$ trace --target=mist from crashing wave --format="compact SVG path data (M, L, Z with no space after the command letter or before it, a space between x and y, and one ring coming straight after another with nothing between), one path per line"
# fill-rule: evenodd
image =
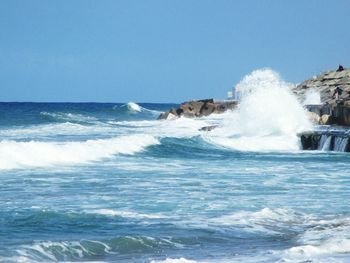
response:
M298 101L291 91L292 85L282 80L278 73L270 69L257 70L246 76L242 80L238 85L242 94L242 99L237 109L229 114L223 115L221 127L206 137L207 140L225 147L246 151L294 151L300 149L298 133L311 128L311 124L303 107Z

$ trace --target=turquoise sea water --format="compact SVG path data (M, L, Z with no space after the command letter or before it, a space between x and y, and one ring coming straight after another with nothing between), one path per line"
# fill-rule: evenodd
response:
M273 141L266 134L242 138L238 133L228 137L221 137L221 131L199 132L198 128L214 124L225 125L231 113L198 119L156 120L158 114L174 105L163 104L129 104L0 103L0 262L54 262L59 261L96 262L350 262L350 155L346 153L301 151L290 147L294 140L285 145L278 136L275 144L280 144L283 150L265 149Z

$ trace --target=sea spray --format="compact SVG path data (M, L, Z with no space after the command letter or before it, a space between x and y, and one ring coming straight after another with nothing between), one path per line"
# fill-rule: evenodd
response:
M303 104L306 105L317 105L321 104L321 97L320 92L317 91L313 89L310 89L306 91L304 100Z
M311 124L307 117L305 110L290 90L293 85L285 82L281 79L277 73L269 69L260 69L253 72L245 77L238 85L240 88L242 99L237 110L228 115L224 115L222 127L216 130L205 139L223 146L239 150L258 151L283 150L299 150L299 144L297 133L310 128Z

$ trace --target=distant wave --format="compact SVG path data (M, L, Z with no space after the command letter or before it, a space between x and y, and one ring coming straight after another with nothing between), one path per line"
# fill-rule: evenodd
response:
M151 145L160 143L155 137L148 135L131 135L129 136L124 136L107 139L101 139L84 141L64 142L51 142L31 141L27 142L7 141L0 141L0 169L9 169L29 167L45 167L63 164L78 164L101 160L101 159L110 157L116 154L133 154L142 150Z
M158 219L163 218L165 217L159 214L149 214L139 213L135 212L118 210L110 209L96 209L98 210L87 211L87 213L100 214L100 215L113 216L117 216L126 218L143 219Z
M139 112L143 111L142 110L142 107L139 105L133 102L128 102L126 105L130 111Z
M93 122L97 121L97 118L91 116L87 116L82 114L65 112L40 112L40 115L44 117L45 118L50 118L57 121L57 120L66 121L85 122Z
M115 129L110 125L100 123L97 125L83 125L78 123L66 122L60 123L53 123L36 125L32 125L23 127L19 127L7 129L1 129L0 134L1 138L5 139L11 139L15 138L25 139L29 137L38 137L42 136L47 138L51 136L53 137L61 135L85 135L98 134L105 135L114 132L115 135Z
M160 111L152 110L146 108L139 105L139 104L133 102L129 102L120 106L114 106L114 110L120 110L126 112L130 114L146 113L157 114L157 115L161 113Z

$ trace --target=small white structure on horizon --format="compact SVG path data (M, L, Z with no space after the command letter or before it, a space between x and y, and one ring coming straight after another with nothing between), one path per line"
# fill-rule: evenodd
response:
M233 87L232 90L228 91L227 94L227 98L228 100L232 100L239 101L240 100L242 96L241 95L241 91L239 86L237 85Z
M234 99L233 95L233 91L228 91L227 94L227 99L229 100L233 100Z
M239 85L237 84L234 88L233 86L233 90L235 95L235 100L239 101L241 98L241 89Z

